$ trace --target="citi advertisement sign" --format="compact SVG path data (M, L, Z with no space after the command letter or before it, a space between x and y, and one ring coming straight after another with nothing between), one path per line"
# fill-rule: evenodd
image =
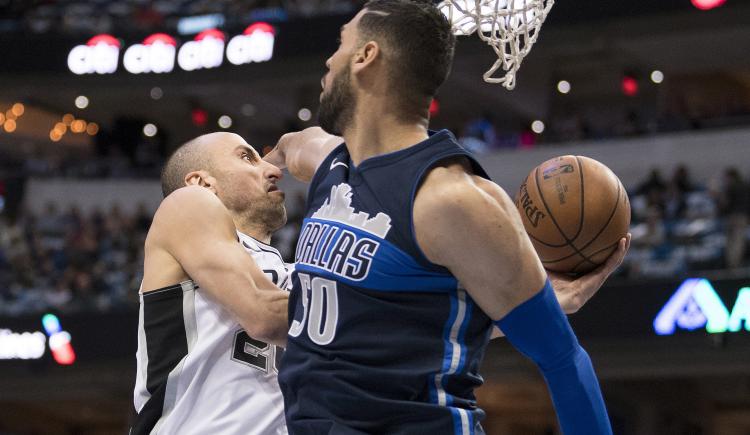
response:
M125 70L133 74L154 73L168 73L174 70L175 64L185 71L215 68L222 65L225 57L233 65L265 62L272 59L275 40L275 30L270 24L259 22L249 26L239 35L233 36L227 43L225 33L215 29L206 29L180 46L172 36L164 33L156 33L149 36L140 43L131 45L125 49L122 58L122 65ZM68 54L68 66L71 72L79 75L88 74L111 74L117 72L122 45L118 39L110 35L104 34L92 37L85 45L77 45Z
M685 280L660 311L653 322L654 331L659 335L673 335L678 328L690 331L705 327L706 332L713 333L739 332L744 327L745 331L750 331L750 287L745 287L740 289L731 311L729 311L709 280L700 278L693 278Z
M7 329L0 329L0 360L34 360L41 359L44 355L48 346L55 361L61 365L70 365L75 362L76 356L71 344L71 335L62 329L59 319L54 314L45 314L42 318L42 324L44 332L39 331L18 333Z

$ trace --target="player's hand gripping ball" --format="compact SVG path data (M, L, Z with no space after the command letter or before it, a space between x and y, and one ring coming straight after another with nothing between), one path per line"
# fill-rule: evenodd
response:
M602 264L617 247L621 238L625 237L629 229L631 212L628 196L620 180L607 166L588 157L567 155L551 159L534 168L521 186L516 198L516 204L527 232L545 268L552 271L566 273L585 273Z

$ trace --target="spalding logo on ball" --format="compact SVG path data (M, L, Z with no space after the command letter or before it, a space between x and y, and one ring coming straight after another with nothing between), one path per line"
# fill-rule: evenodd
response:
M608 167L593 159L581 156L561 156L547 161L532 170L520 188L515 202L527 232L545 268L556 272L573 273L585 273L602 264L617 247L619 240L627 234L630 223L630 206L627 194L619 179Z

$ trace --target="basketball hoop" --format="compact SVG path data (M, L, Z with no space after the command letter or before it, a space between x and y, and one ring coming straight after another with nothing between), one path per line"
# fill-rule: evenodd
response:
M451 23L456 35L470 35L476 32L480 39L492 47L499 58L483 76L486 82L502 84L506 89L511 90L515 87L516 74L524 58L530 51L537 39L542 26L555 0L443 0L438 7ZM501 77L493 77L500 68L506 73Z

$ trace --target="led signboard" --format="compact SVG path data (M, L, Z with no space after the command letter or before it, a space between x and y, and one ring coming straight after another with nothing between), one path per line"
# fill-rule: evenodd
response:
M228 42L225 33L215 28L206 29L197 34L192 40L179 45L175 38L165 33L156 33L147 37L140 43L131 45L125 49L122 61L124 69L132 74L153 73L168 73L173 71L176 63L184 71L215 68L221 66L225 56L231 64L238 65L270 61L273 56L275 39L275 30L270 24L259 22L247 27L242 34L232 37ZM84 45L77 45L68 54L68 69L77 75L90 74L112 74L118 70L121 42L112 35L102 34L92 38Z
M708 333L739 332L744 327L745 331L750 331L750 287L743 287L738 292L736 300L731 311L726 306L709 280L701 278L692 278L684 281L659 312L653 322L654 331L659 335L672 335L679 329L691 331L704 327Z
M59 319L54 314L45 314L42 318L42 325L45 332L38 331L30 332L15 332L9 329L0 329L0 360L35 360L43 358L48 344L53 357L59 365L72 365L76 358L71 343L71 335L62 329Z

